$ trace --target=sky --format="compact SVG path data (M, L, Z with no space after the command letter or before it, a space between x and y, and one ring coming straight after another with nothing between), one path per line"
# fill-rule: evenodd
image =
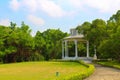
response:
M29 25L30 29L32 29L32 33L30 34L35 35L35 34L37 31L41 31L42 32L48 29L59 29L63 31L64 32L70 32L68 31L72 28L74 28L79 25L80 25L86 21L91 22L96 19L102 19L106 21L114 14L120 9L120 0L0 0L0 25L2 25L9 26L11 21L17 24L17 26L20 26L22 21L26 22L24 23L28 25Z

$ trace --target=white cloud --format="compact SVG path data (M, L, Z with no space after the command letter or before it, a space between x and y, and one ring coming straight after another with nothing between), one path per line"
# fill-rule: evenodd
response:
M86 0L86 5L92 8L98 9L100 12L111 12L115 10L117 9L115 8L119 9L120 6L118 7L115 6L120 4L120 0L118 3L118 1L110 0L91 0L93 1L89 0ZM113 3L114 1L114 5ZM84 1L84 3L85 3L85 2Z
M28 15L27 19L33 24L37 26L41 26L45 24L45 21L41 18L37 17L33 15Z
M39 1L40 5L40 8L50 16L55 17L61 17L65 15L66 13L62 8L53 1L49 0L43 0Z
M26 9L30 11L30 12L34 12L37 11L38 7L38 0L28 0L30 1L26 0L21 0L21 2L18 2L22 4L20 5L24 8L28 8Z
M69 3L75 7L80 7L78 8L83 7L83 1L81 0L69 0Z
M8 19L1 19L0 21L0 25L9 26L10 24L10 20Z
M52 17L56 17L54 18L58 17L62 17L68 14L67 13L67 12L62 9L61 6L55 3L54 0L28 0L30 1L26 0L11 0L10 5L13 10L18 10L20 8L24 9L29 12L40 12L41 11Z
M11 0L10 2L10 6L13 10L17 10L21 8L21 9L25 9L25 11L30 12L38 13L40 12L44 13L43 12L48 15L55 18L62 17L70 15L75 15L71 13L76 13L78 11L85 10L90 11L88 10L94 9L100 12L108 13L112 13L116 11L120 8L120 0L114 0L116 1L112 0L61 0L63 1L59 0L58 1L58 2L54 0ZM65 11L65 7L67 8L68 6L75 7L73 8L74 10L69 11ZM61 5L63 4L65 5L66 3L66 6ZM65 3L62 3L63 2Z
M70 0L70 3L73 3L71 5L74 7L82 9L80 8L83 8L89 10L94 9L98 10L100 12L109 13L113 12L112 13L118 10L119 8L120 10L120 0Z
M9 4L10 4L10 8L11 8L15 11L17 11L19 9L20 5L20 3L16 0L11 0Z

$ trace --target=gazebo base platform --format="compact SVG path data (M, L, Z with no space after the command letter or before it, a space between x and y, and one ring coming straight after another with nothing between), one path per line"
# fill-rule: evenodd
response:
M91 57L65 57L61 59L64 60L81 60L85 62L86 63L92 63L93 58Z

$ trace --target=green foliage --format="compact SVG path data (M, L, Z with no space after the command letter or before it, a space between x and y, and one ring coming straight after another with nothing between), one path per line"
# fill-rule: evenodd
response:
M95 69L93 65L82 63L84 62L78 62L81 64L89 68L84 72L71 75L67 76L64 80L82 80L87 77L91 75L94 71L94 69Z
M67 33L64 33L58 29L49 29L43 32L44 33L37 32L36 36L35 37L35 47L37 48L35 48L37 52L43 53L42 54L45 58L47 60L57 58L61 58L61 52L62 54L61 49L62 51L61 47L62 49L61 40L62 39L66 36L67 36Z
M61 58L61 39L65 37L67 34L68 33L64 33L58 29L48 29L46 32L45 30L42 34L39 30L33 38L31 35L31 30L30 30L28 25L26 25L23 21L20 27L17 26L16 23L11 22L10 24L11 25L7 27L5 26L0 26L0 58L1 58L3 62L14 62L29 61L34 60L32 61L44 60L44 58L47 60L55 58Z
M105 39L103 38L107 36L106 27L106 22L104 20L100 19L96 19L91 22L93 23L85 22L81 25L76 28L79 30L79 33L83 33L85 37L85 39L87 39L89 41L90 45L90 53L95 53L92 51L95 51L95 47L97 49L100 44L100 43ZM84 48L84 53L86 51ZM98 53L98 50L97 51Z
M55 48L59 47L61 46L61 42L60 40L67 35L65 34L67 33L64 33L59 30L54 30L50 29L42 33L39 32L39 30L34 38L33 38L30 33L32 31L30 30L28 25L24 24L24 22L22 22L21 27L16 27L16 24L11 22L11 23L10 27L6 27L2 26L0 28L1 31L0 36L0 50L1 48L0 52L2 59L3 57L4 62L8 62L10 61L6 59L11 58L11 61L9 62L14 62L19 61L19 62L24 61L29 61L30 57L33 56L32 52L33 54L34 52L34 59L32 59L32 60L36 59L35 60L40 60L39 58L42 54L47 59L51 58L55 58L60 56L61 48L57 50ZM37 54L35 53L36 51L37 53ZM37 57L38 54L39 57ZM4 33L6 34L3 34ZM36 58L35 57L36 55Z
M80 33L83 33L85 37L90 43L90 53L95 53L96 50L98 58L108 59L110 58L114 60L116 60L120 62L120 49L119 51L120 43L120 37L119 39L120 33L120 11L119 9L115 15L114 13L106 23L104 20L100 19L96 19L91 22L93 23L87 22L85 22L81 25L77 26L77 30L78 29Z
M43 32L37 31L36 35L33 38L31 35L31 29L28 28L30 27L23 22L22 22L21 26L18 27L16 23L11 22L10 25L11 26L4 26L0 25L0 57L2 61L7 62L17 62L35 60L39 60L40 55L41 56L42 56L46 59L44 60L55 59L59 59L61 58L62 48L61 42L64 37L68 36L68 34L63 32L58 29L49 29ZM101 19L96 19L91 22L84 22L83 24L76 27L79 33L84 34L86 40L88 40L90 44L90 55L92 55L93 56L96 50L98 58L111 58L120 62L120 49L119 51L120 43L120 10L118 10L117 13L112 15L108 21L105 21ZM83 44L78 44L78 52L83 54L79 54L79 56L84 56L86 55L82 55L86 52L86 46ZM69 47L70 56L74 56L74 44L70 43L67 44L70 44ZM36 55L37 58L35 58ZM39 57L37 57L38 55ZM32 56L32 60L31 58ZM34 56L34 59L33 57Z
M115 61L104 61L106 62L101 61L96 63L106 66L113 67L119 69L120 69L120 63Z
M110 18L107 22L107 31L109 35L108 36L104 41L102 41L99 47L99 51L101 54L102 52L101 57L106 58L111 58L120 62L120 49L119 51L120 43L120 37L119 39L120 33L120 25L119 27L120 21L120 11L119 11L111 17Z
M38 53L35 53L31 55L30 58L31 61L44 61L44 59L43 55L42 55Z
M28 61L29 56L30 58L30 54L32 50L32 49L34 46L34 44L31 44L34 42L32 37L30 33L31 29L30 31L29 26L25 25L24 22L22 22L21 27L16 27L16 24L11 22L11 25L9 27L1 26L0 27L1 32L0 33L0 46L1 44L0 51L0 57L2 58L3 62L11 62L24 61Z

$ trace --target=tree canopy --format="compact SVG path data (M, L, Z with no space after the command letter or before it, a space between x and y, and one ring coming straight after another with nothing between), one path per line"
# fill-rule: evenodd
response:
M110 58L116 60L120 62L120 53L119 49L120 45L120 38L119 40L120 32L120 11L119 9L117 13L112 15L108 21L105 21L101 19L96 19L91 22L92 23L88 22L85 22L81 25L77 26L76 30L77 28L81 34L82 33L83 33L86 39L89 40L90 44L90 49L91 47L93 50L91 52L91 53L95 54L93 53L94 51L94 49L93 48L96 48L97 52L97 56L100 58L104 58L105 59Z
M6 26L0 25L0 60L3 62L16 62L27 61L46 60L53 59L57 59L61 58L62 49L61 46L61 42L64 37L68 36L68 33L63 32L59 29L49 29L43 32L37 31L35 36L32 36L30 27L23 22L22 21L21 26L17 26L17 24L12 22L11 21L10 26ZM101 19L96 19L91 22L87 22L87 21L82 24L77 26L76 28L78 31L80 33L84 35L86 40L88 40L90 43L90 52L92 57L95 53L96 50L98 58L102 58L106 59L110 58L114 60L116 60L120 62L120 49L119 51L120 45L120 10L118 10L117 13L112 15L109 19L110 20L105 21ZM86 47L82 44L79 44L78 47L83 49L78 49L79 51L84 53L86 49L83 47ZM75 51L71 51L74 49L74 44L69 43L72 45L70 45L69 49L71 53L70 55L74 55L72 53Z

